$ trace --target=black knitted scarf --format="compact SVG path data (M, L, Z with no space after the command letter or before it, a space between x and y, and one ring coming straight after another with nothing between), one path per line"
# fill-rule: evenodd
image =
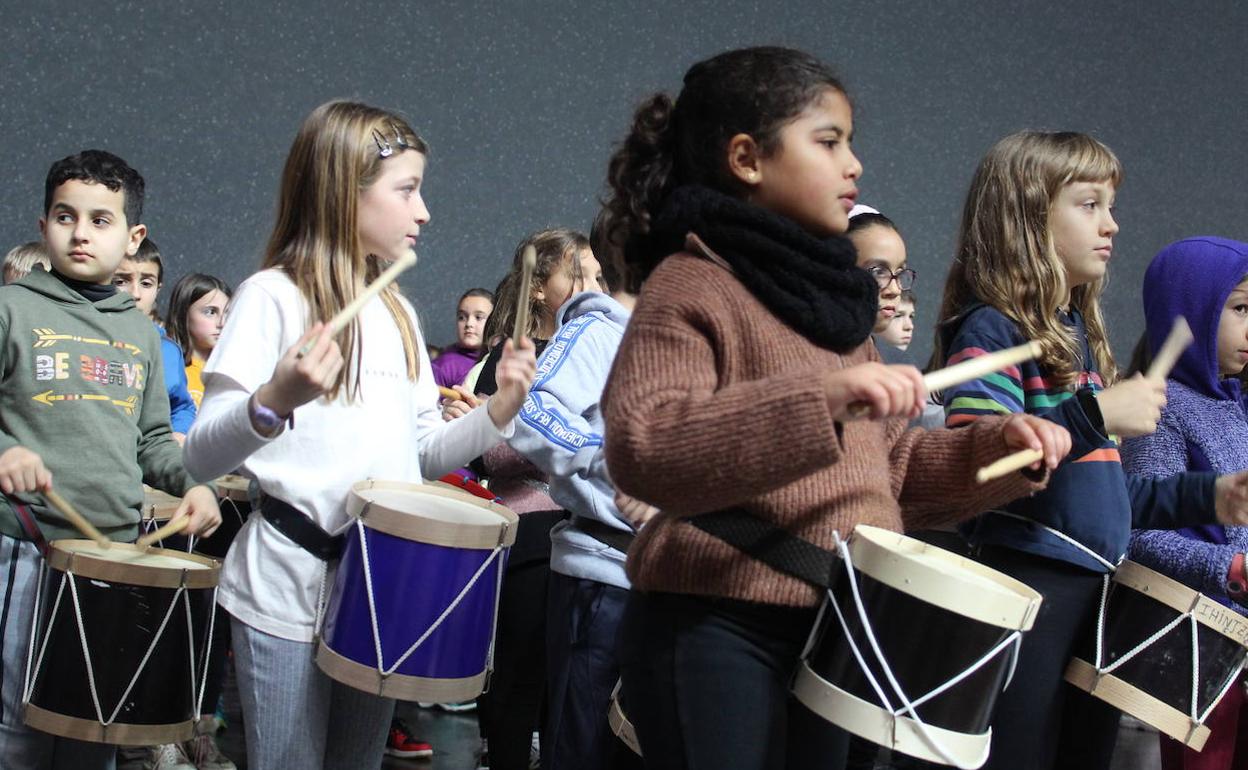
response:
M852 243L842 236L819 240L790 219L703 186L684 186L672 191L652 225L652 243L667 254L683 250L686 236L691 231L731 266L738 279L778 318L816 345L841 353L848 352L866 341L874 325L878 309L878 287L872 275L856 266L856 252Z

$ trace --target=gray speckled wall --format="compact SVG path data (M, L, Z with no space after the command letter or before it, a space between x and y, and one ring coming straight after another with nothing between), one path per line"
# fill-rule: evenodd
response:
M268 2L117 2L52 6L2 0L0 38L0 248L36 237L43 179L50 161L94 145L120 153L148 178L146 220L169 260L167 283L192 270L214 272L235 283L253 271L271 223L278 173L297 126L307 111L331 97L354 97L404 111L434 147L425 195L434 216L422 239L421 264L403 279L435 344L452 340L454 301L465 287L495 285L517 241L530 230L554 224L589 227L611 145L625 131L633 104L653 89L675 89L689 63L727 47L778 42L807 49L835 64L856 100L857 146L864 163L863 197L901 224L922 283L916 353L925 356L963 193L978 157L1001 135L1025 127L1078 129L1096 134L1121 154L1128 176L1118 200L1121 226L1106 305L1116 351L1126 357L1141 325L1138 292L1144 266L1159 247L1185 234L1216 233L1248 240L1248 70L1241 50L1248 35L1248 6L1230 2L950 3L721 0L675 4L628 2Z

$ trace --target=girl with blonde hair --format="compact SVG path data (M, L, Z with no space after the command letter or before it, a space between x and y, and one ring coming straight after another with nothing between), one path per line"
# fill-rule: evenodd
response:
M347 523L346 502L351 484L369 477L419 483L457 468L508 436L536 369L532 345L526 338L507 342L498 366L498 391L487 407L453 423L443 422L424 341L411 306L394 285L367 303L358 317L335 335L323 323L352 301L390 263L412 250L429 215L420 192L429 148L404 119L394 113L357 103L337 101L322 105L307 117L294 140L282 176L277 219L260 271L240 285L214 354L204 370L204 406L185 447L186 465L197 478L214 478L236 469L260 485L262 516L252 516L238 535L222 569L219 603L232 615L232 637L251 768L353 768L379 765L394 702L335 682L319 671L313 660L315 627L337 532Z

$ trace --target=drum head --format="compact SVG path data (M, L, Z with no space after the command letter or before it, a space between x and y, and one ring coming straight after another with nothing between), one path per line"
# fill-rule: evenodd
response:
M50 544L47 562L51 568L98 580L144 586L175 588L183 584L192 589L216 586L221 564L213 559L190 553L151 547L141 548L135 544L113 542L105 549L90 540L57 540Z
M354 484L348 501L348 514L360 519L367 526L399 537L437 545L464 548L493 548L497 546L509 546L514 542L518 519L517 515L502 505L445 486L370 480Z

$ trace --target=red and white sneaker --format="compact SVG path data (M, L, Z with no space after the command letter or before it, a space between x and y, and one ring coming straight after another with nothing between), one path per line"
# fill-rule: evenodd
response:
M397 718L393 718L385 751L387 755L399 758L412 758L429 757L433 754L432 745L415 737L405 723Z

